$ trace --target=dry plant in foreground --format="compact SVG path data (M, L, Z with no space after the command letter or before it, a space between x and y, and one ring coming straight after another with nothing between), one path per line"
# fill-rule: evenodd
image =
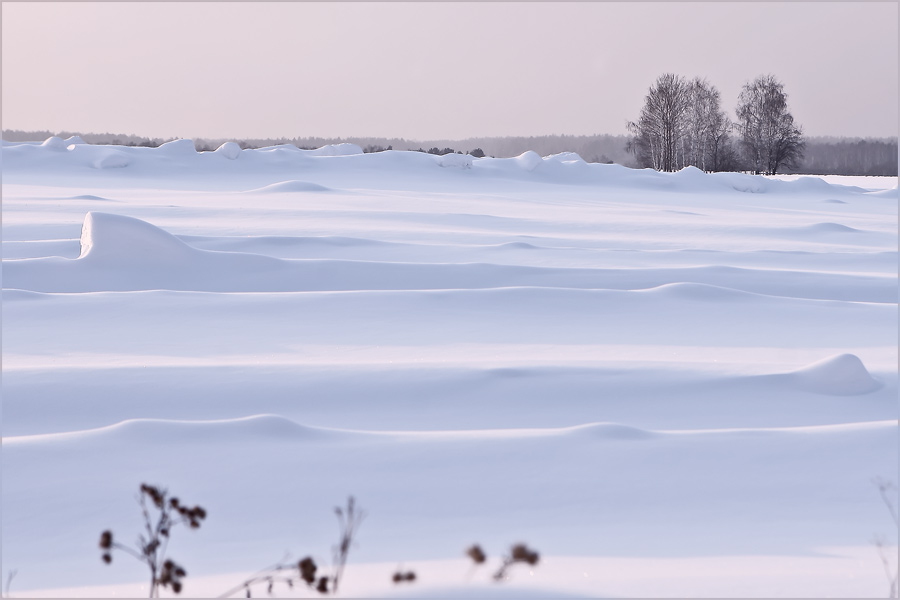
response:
M334 507L339 525L339 542L333 549L333 575L318 575L318 567L312 557L307 556L296 563L286 563L287 559L261 570L240 584L223 593L219 598L226 598L243 590L247 598L252 597L252 587L259 585L266 585L267 592L271 594L276 583L282 583L291 589L302 583L322 594L333 594L337 593L349 553L352 547L359 528L366 515L364 511L357 507L353 496L349 496L346 508Z
M539 561L539 553L529 548L524 544L520 543L512 546L508 555L503 556L503 561L498 571L493 574L493 580L498 582L507 580L509 567L517 563L523 563L531 565L536 565ZM467 549L466 554L473 562L475 567L487 561L487 556L480 546L476 544Z
M184 568L165 556L168 542L173 528L180 525L186 525L193 529L199 528L202 520L206 519L206 511L200 506L189 507L182 504L177 497L169 497L166 489L142 483L138 500L141 507L145 532L139 534L136 549L115 541L112 531L108 530L101 533L99 545L103 552L102 559L107 564L112 563L112 550L118 550L130 555L148 566L151 576L149 597L159 597L160 588L169 587L176 595L182 591L182 579L187 575Z
M897 557L891 560L887 546L886 540L880 535L876 535L873 542L877 549L882 562L889 585L889 591L888 598L898 598L898 570ZM873 482L878 489L880 495L889 512L893 522L895 532L900 530L900 521L898 521L898 515L897 510L889 494L892 491L897 489L893 483L876 477Z

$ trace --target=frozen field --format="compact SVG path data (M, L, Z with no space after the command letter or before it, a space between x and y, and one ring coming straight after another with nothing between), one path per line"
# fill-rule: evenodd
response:
M872 536L882 535L896 557L896 531L872 478L898 479L898 195L896 178L781 178L685 171L666 174L584 162L576 155L498 159L402 152L363 154L349 144L305 152L289 146L243 151L233 144L199 155L188 140L154 149L94 146L52 138L41 144L3 144L3 350L2 579L14 569L13 596L146 596L146 568L124 555L104 565L96 542L105 528L130 544L141 524L135 495L141 482L159 484L210 513L201 530L173 532L169 555L188 569L183 596L215 596L288 552L327 563L338 532L332 509L353 494L367 513L342 586L345 595L697 597L885 597L888 585ZM489 583L500 553L521 540L542 554L534 569L516 564L507 583ZM463 551L477 541L494 562L472 572ZM419 582L397 588L389 580L398 565L417 571Z

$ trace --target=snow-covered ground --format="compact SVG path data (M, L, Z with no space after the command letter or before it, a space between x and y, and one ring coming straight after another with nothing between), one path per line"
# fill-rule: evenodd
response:
M210 514L200 530L173 532L169 553L188 570L183 596L215 596L288 552L327 564L338 533L332 508L353 494L366 513L341 591L352 596L882 597L889 586L872 538L881 534L896 557L896 531L872 479L896 480L898 469L898 195L896 178L775 178L685 170L673 175L584 162L575 154L497 159L401 152L363 154L351 144L304 151L288 146L242 151L234 144L199 154L187 140L154 149L100 146L53 138L42 143L3 144L3 363L2 578L15 569L12 596L146 596L144 567L123 555L104 565L96 542L106 528L128 543L139 533L140 513L135 498L140 483L159 484ZM514 566L508 583L490 583L491 564L473 570L462 553L478 542L495 562L511 543L522 541L542 553L536 567ZM399 566L417 571L418 582L394 587L390 575Z

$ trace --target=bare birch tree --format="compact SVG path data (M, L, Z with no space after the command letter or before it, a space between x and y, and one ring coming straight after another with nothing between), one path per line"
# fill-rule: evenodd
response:
M674 74L666 73L659 77L649 91L637 122L628 123L628 130L633 136L628 145L628 150L634 153L640 164L662 171L675 171L684 165L684 150L682 139L687 123L685 118L690 96L690 87L684 78Z
M674 171L689 165L695 166L705 171L721 170L732 165L726 160L731 123L720 107L720 92L704 79L696 78L690 81L673 74L663 74L651 87L638 121L627 124L632 137L627 149L635 155L639 164L663 171Z
M787 107L787 98L782 85L773 75L763 75L744 85L739 97L737 111L741 136L741 147L748 166L757 174L775 174L781 166L794 168L803 157L804 144L800 127L795 125L793 117Z
M729 141L729 135L732 126L730 120L720 108L720 92L705 79L695 78L689 83L689 101L686 113L687 122L685 144L688 149L685 160L685 165L691 165L706 171L722 170L725 146Z

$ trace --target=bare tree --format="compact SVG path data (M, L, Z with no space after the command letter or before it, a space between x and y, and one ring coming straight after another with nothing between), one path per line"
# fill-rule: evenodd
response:
M787 107L787 96L784 91L783 86L773 75L763 75L744 85L738 100L737 114L740 128L742 149L747 163L755 173L775 174L780 167L795 167L803 157L804 145L801 128L795 125L793 117Z
M709 140L709 155L708 159L709 170L714 172L739 170L740 160L731 136L735 126L732 120L722 112L714 122Z
M686 127L685 135L682 139L682 144L686 149L684 153L684 164L694 166L706 171L718 171L731 166L726 162L728 148L730 144L729 134L732 129L731 121L720 108L720 92L706 80L698 77L689 82L689 100L685 115Z
M684 166L684 158L685 150L682 138L687 126L686 114L690 101L690 85L684 78L667 72L659 77L649 91L637 122L629 122L627 126L629 131L633 136L628 144L628 150L633 153L641 166L649 166L660 171L674 171Z

